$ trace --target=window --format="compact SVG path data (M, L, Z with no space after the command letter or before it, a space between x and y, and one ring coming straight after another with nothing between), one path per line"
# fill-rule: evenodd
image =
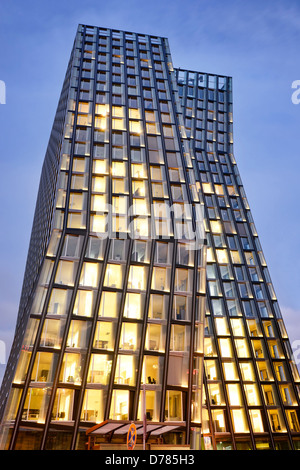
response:
M116 329L116 321L105 322L107 321L98 321L97 323L93 346L96 349L102 349L111 351L114 349Z
M81 421L93 422L98 423L102 422L104 418L104 414L106 399L106 391L97 389L86 389L82 408L81 415Z
M129 323L123 322L122 325L120 339L119 348L120 350L135 351L139 349L140 338L141 334L141 325L136 323Z
M87 380L87 383L93 384L108 385L110 376L112 361L111 357L106 355L96 354L92 354L91 356Z
M107 264L104 282L104 286L109 287L121 289L123 284L123 273L124 269L122 265L108 264Z
M183 420L182 411L182 394L183 392L167 390L166 392L165 411L165 420L168 421L181 421Z

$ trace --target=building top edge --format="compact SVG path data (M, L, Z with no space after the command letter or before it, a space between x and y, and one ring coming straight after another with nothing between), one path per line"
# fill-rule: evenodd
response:
M114 32L121 32L127 34L135 34L141 36L148 36L154 38L158 38L163 39L168 41L168 38L164 36L162 36L155 34L144 33L136 31L122 30L123 29L113 28L109 28L107 27L81 23L78 24L78 28L80 27L97 28Z

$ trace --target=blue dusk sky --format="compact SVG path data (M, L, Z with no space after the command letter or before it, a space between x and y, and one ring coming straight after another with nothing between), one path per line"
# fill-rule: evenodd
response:
M299 217L299 179L300 161L299 148L300 106L292 102L292 83L300 78L299 46L300 42L300 0L176 0L143 2L135 0L92 0L78 1L2 0L0 8L0 79L6 83L6 104L0 104L1 191L0 274L0 341L5 343L7 360L13 338L41 170L65 73L77 27L79 23L163 36L169 39L174 66L233 77L234 126L234 152L266 259L292 344L300 339L300 298L298 290L300 286L300 259L298 249L300 224ZM0 364L0 382L5 367Z

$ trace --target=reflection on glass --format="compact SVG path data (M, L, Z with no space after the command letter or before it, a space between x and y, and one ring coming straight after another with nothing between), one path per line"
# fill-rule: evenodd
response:
M114 318L118 316L119 309L121 297L120 293L104 291L103 290L100 303L99 312L98 313L99 317L109 317Z
M116 384L122 384L126 385L135 386L136 379L137 365L137 356L129 355L119 355L118 356L115 374L115 378L114 380Z
M109 418L113 420L128 420L129 416L129 391L125 390L113 390L112 400L111 405L110 414Z
M143 294L135 293L127 293L126 295L124 307L124 317L129 318L139 319L142 318L143 314L144 306L144 296Z

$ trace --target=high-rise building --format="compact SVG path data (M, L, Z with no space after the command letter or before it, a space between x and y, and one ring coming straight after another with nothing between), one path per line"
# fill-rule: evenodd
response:
M191 449L300 449L299 404L300 380L288 338L233 153L232 78L173 68L167 38L94 27L79 24L43 167L14 341L0 394L2 449L84 449L88 441L106 448L123 443L130 423L135 421L139 443L147 425L147 444L189 445Z

